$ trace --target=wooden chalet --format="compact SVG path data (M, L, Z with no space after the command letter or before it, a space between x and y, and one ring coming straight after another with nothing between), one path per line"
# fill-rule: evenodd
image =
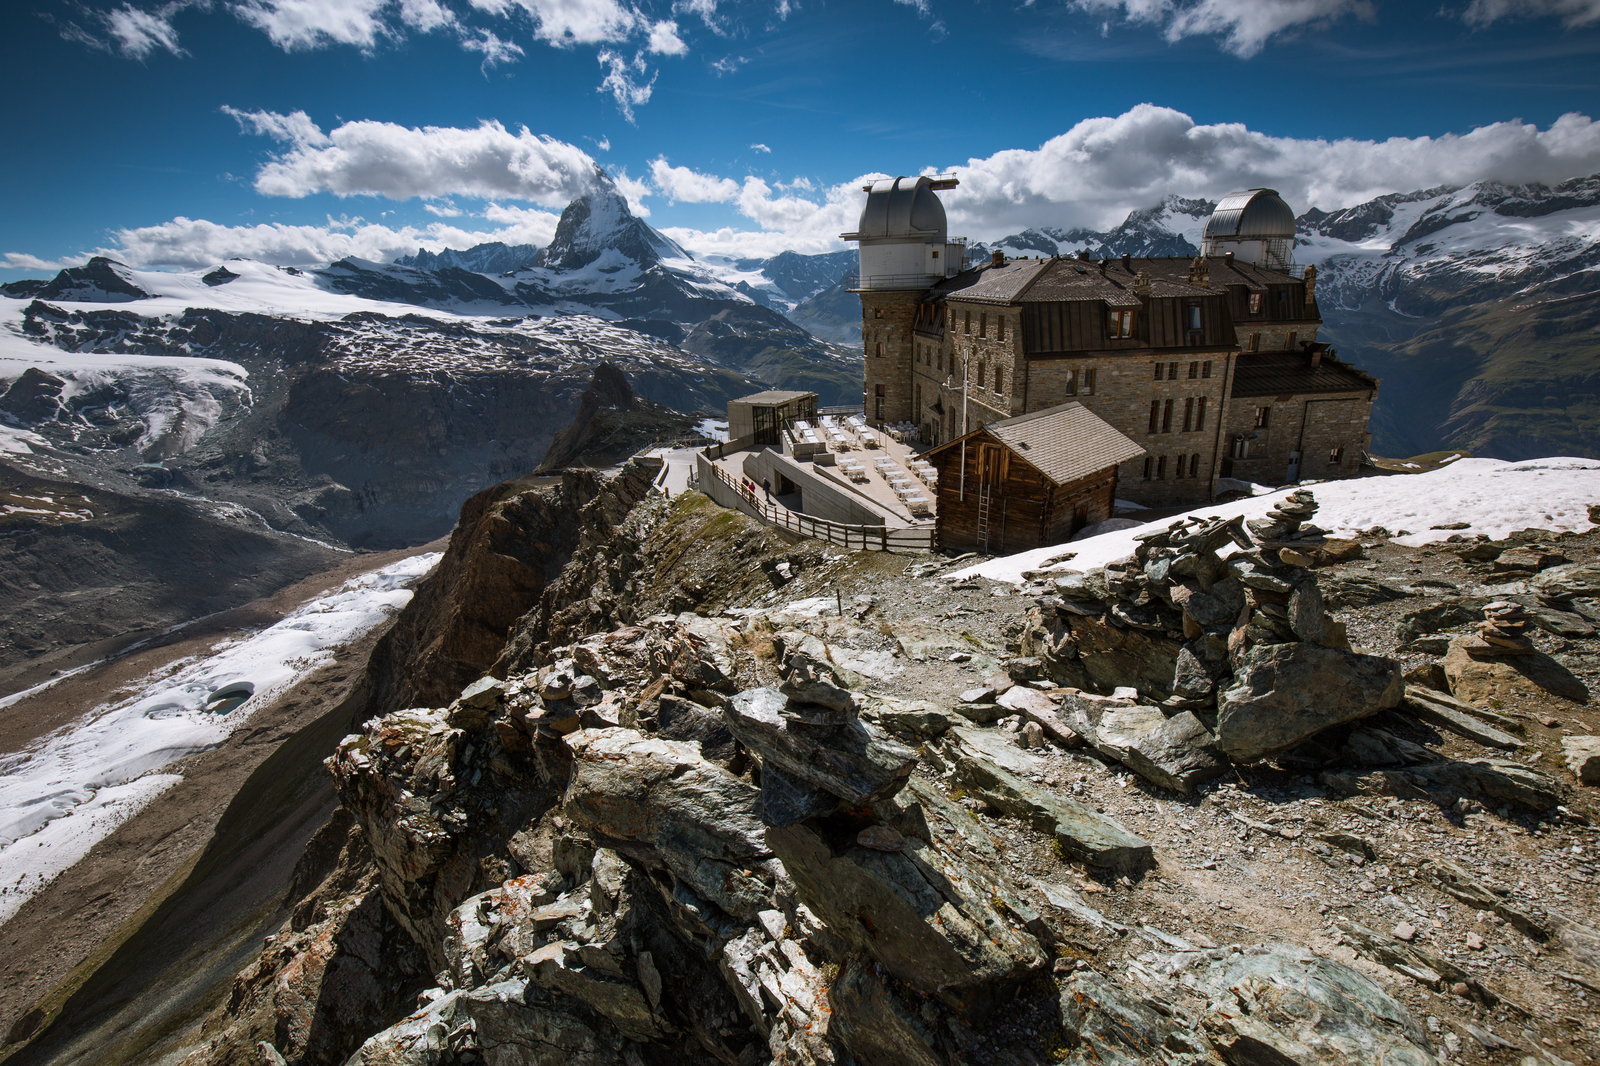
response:
M1040 411L989 423L924 454L938 471L936 534L940 548L1005 554L1064 542L1084 527L1112 517L1120 464L1144 455L1146 451L1079 402L1073 401Z

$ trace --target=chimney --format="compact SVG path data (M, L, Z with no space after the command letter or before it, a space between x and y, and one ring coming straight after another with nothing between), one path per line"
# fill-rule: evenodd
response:
M1323 352L1321 348L1308 349L1310 368L1314 370L1319 368L1322 360Z
M992 252L991 262L991 266L997 268L1005 265L1006 259L1003 251L997 249Z
M1087 248L1078 250L1077 258L1083 261L1087 261L1091 258L1087 249Z
M1128 253L1124 253L1121 258L1124 269L1130 273L1133 273L1131 262L1131 255Z
M1225 264L1229 267L1232 267L1234 263L1234 252L1230 251L1224 253Z
M1110 261L1109 259L1103 258L1099 260L1099 269L1102 276L1106 274Z

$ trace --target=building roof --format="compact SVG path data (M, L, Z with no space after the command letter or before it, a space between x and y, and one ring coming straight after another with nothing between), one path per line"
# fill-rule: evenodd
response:
M1363 391L1377 388L1377 380L1338 359L1329 352L1323 351L1318 366L1312 367L1312 355L1327 346L1318 344L1301 351L1241 353L1237 359L1232 388L1232 397Z
M1140 272L1150 281L1152 298L1174 298L1221 295L1230 287L1241 286L1252 292L1263 292L1271 285L1299 284L1302 280L1288 272L1261 267L1226 256L1204 257L1202 276L1191 281L1194 257L1131 257L1100 260L1071 258L1011 259L998 266L986 262L932 286L929 296L935 300L952 298L992 304L1098 300L1112 307L1136 308L1140 301L1133 288Z
M989 423L974 432L990 434L1056 485L1066 484L1116 466L1145 454L1145 450L1077 401L1071 402L1036 412ZM929 454L955 447L972 433L931 450Z
M1297 228L1293 211L1274 189L1256 188L1230 193L1221 200L1206 224L1204 235L1205 240L1293 239Z
M924 175L915 178L901 177L879 180L871 185L855 232L840 235L844 240L863 240L909 238L926 240L935 243L945 243L947 236L947 223L945 210L935 191L935 187L951 187L949 182L936 183Z
M817 397L815 392L796 391L768 390L731 400L730 403L744 403L756 405L778 405L805 397Z

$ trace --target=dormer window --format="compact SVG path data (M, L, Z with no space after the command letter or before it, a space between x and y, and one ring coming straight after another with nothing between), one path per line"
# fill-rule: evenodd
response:
M1250 293L1248 297L1248 310L1250 314L1258 314L1262 313L1264 304L1264 294L1260 293Z
M1190 304L1187 309L1188 329L1192 331L1197 331L1202 329L1202 318L1201 307L1197 304Z
M1108 335L1114 339L1123 339L1132 337L1133 311L1110 311L1108 317Z

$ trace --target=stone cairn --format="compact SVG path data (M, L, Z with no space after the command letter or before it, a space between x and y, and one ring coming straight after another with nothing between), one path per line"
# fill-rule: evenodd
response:
M1309 523L1319 508L1311 490L1302 489L1292 493L1272 509L1265 518L1249 521L1247 527L1264 549L1275 549L1281 562L1305 568L1313 564L1314 558L1309 553L1326 544L1325 531Z
M1144 630L1156 640L1180 641L1170 696L1161 703L1168 711L1214 709L1218 691L1226 685L1250 646L1308 641L1348 649L1341 626L1327 615L1311 565L1314 551L1326 542L1324 531L1307 523L1318 508L1312 493L1301 489L1277 505L1266 518L1246 523L1244 519L1190 518L1139 536L1133 557L1084 574L1063 575L1055 581L1056 594L1039 600L1043 610L1055 609L1060 640L1026 650L1059 664L1074 658L1071 631L1100 616L1119 629ZM1093 664L1083 663L1092 683L1105 688L1138 683L1133 679L1096 677ZM1074 684L1071 667L1052 670L1059 681ZM1217 553L1230 543L1239 550L1224 561Z
M1477 657L1496 657L1534 654L1536 648L1528 635L1532 622L1523 606L1509 601L1495 601L1484 606L1485 620L1477 625L1477 634L1464 642L1468 653Z

